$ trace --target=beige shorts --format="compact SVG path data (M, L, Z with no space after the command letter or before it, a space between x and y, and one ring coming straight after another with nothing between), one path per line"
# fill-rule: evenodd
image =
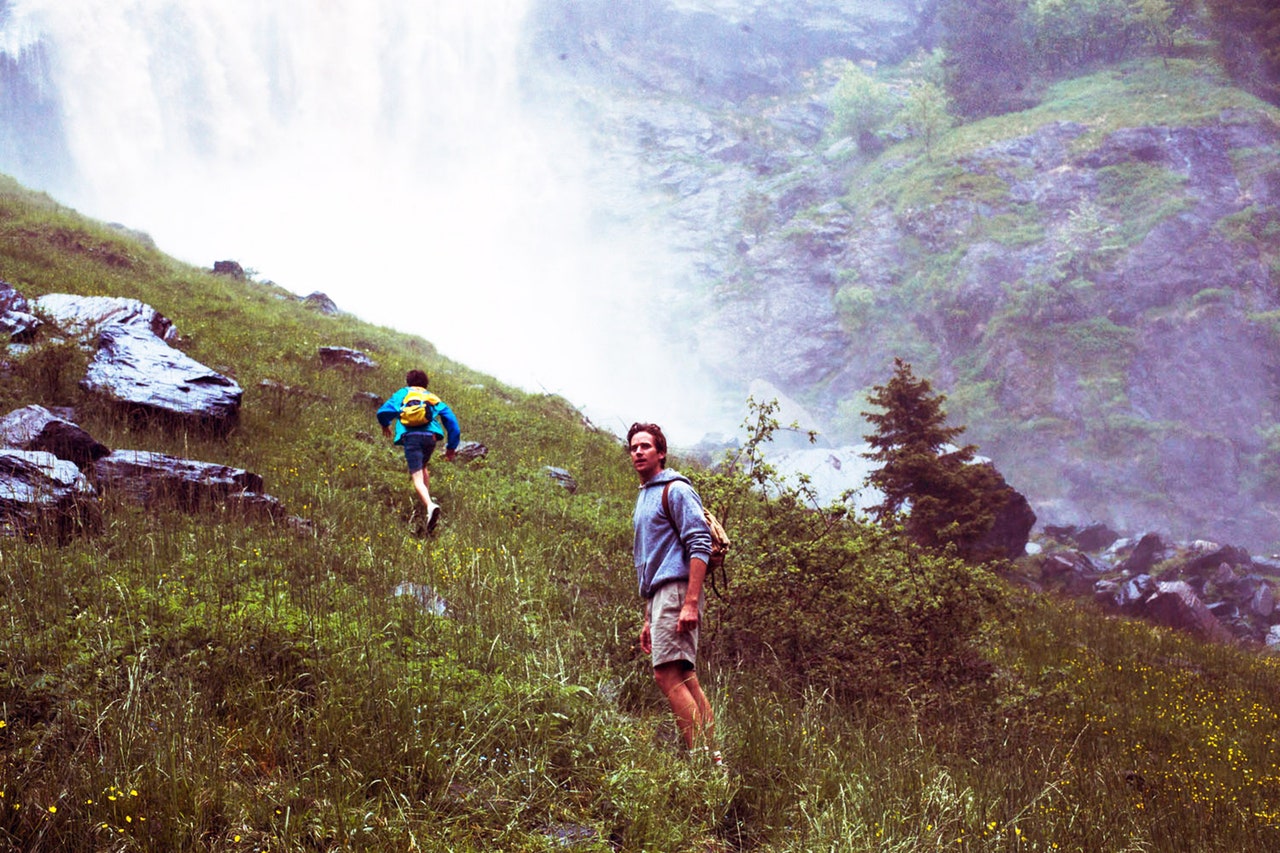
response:
M646 611L652 643L652 665L656 667L662 664L678 661L686 662L688 668L692 668L696 661L699 631L696 627L693 631L677 632L678 619L688 587L688 581L683 580L668 582L659 587L646 605ZM701 620L703 602L700 600L699 615Z

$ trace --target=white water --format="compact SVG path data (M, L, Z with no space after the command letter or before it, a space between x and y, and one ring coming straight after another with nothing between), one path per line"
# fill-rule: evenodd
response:
M658 420L677 442L692 442L713 426L693 390L671 380L691 372L669 343L654 336L663 307L652 295L667 291L677 265L658 234L612 209L613 201L594 192L584 168L594 157L580 137L520 95L520 29L528 0L11 0L0 38L0 49L15 57L39 38L45 48L43 74L56 99L74 169L56 180L58 200L96 218L146 231L168 253L202 267L229 258L300 295L323 290L343 308L367 320L424 336L446 356L528 390L557 392L615 432L633 420Z

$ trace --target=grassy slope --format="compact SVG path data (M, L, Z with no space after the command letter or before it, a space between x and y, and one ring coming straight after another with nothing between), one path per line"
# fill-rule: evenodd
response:
M908 714L836 704L816 688L799 695L770 691L758 677L711 656L707 673L733 774L717 775L676 757L665 712L631 643L637 620L628 550L633 479L613 438L591 432L561 400L524 394L439 358L425 341L346 318L321 317L272 287L217 278L180 264L12 184L0 185L0 275L30 297L54 291L139 297L175 321L190 355L234 375L246 390L243 424L226 439L133 426L84 398L75 383L84 354L56 346L19 358L0 390L3 411L32 402L76 405L84 426L108 445L167 451L256 470L290 511L316 521L317 537L229 517L147 513L105 497L103 534L62 548L39 542L0 542L0 845L23 850L557 850L566 839L582 850L850 849L855 850L1233 850L1275 847L1280 827L1273 664L1027 598L990 630L989 650L998 678L963 707ZM378 438L371 407L352 392L389 393L409 366L421 364L461 417L465 437L490 447L484 462L433 465L433 490L447 511L437 539L411 536L411 496L398 453ZM377 372L353 375L318 368L317 345L358 346L381 362ZM451 603L451 618L437 620L389 594L403 580L432 585ZM569 468L581 485L572 497L540 471L547 464ZM269 377L325 397L274 396L257 385Z

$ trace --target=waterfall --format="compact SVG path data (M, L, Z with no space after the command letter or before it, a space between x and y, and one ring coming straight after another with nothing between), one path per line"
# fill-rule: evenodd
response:
M599 162L581 134L526 94L522 26L530 0L40 0L0 0L0 105L14 118L0 141L0 169L92 217L146 231L166 253L200 266L231 258L299 295L321 290L360 318L424 336L449 357L526 389L558 392L613 430L636 418L683 423L685 440L697 439L700 389L675 381L689 370L672 345L658 337L661 308L652 297L675 267L659 231L621 215L595 185L588 165Z

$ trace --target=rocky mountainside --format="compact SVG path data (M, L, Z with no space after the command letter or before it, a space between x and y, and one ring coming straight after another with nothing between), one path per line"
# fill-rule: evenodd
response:
M843 3L682 2L655 0L624 4L540 0L531 18L532 90L558 95L611 159L627 165L655 218L669 226L687 258L675 303L705 367L743 397L753 382L769 382L802 404L830 441L856 443L866 430L859 416L866 389L887 378L894 356L903 356L949 395L948 410L1049 524L1076 524L1101 519L1123 530L1212 537L1263 549L1280 538L1280 111L1230 86L1203 55L1128 62L1057 83L1027 110L952 128L927 148L906 127L891 127L871 144L842 136L833 117L832 88L851 63L903 90L927 71L936 36L935 3L889 0Z

